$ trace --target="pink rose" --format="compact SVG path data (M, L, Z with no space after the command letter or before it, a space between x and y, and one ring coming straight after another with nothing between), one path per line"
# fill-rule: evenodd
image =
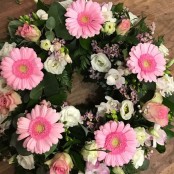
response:
M85 174L94 174L92 173L101 174L110 174L110 170L109 169L104 163L101 163L97 162L94 166L92 163L88 162L87 161L86 166Z
M17 32L16 30L16 35L18 35L24 38L29 41L36 42L38 41L41 35L41 33L39 29L34 25L30 25L26 23L22 26L23 27L19 26Z
M125 35L129 30L131 26L131 23L129 19L123 19L116 29L117 34L120 35Z
M4 115L5 116L6 116L17 107L17 105L21 104L21 100L20 96L15 92L14 91L6 93L1 93L0 96L0 114Z
M143 107L142 109L143 111L143 115L148 121L153 122L158 124L162 127L166 126L168 123L168 116L169 108L164 105L160 103L151 102L147 102Z
M70 158L69 154L65 153L59 153L57 154L56 154L52 161L50 170L50 174L69 174L69 173L73 167L73 163L71 157Z

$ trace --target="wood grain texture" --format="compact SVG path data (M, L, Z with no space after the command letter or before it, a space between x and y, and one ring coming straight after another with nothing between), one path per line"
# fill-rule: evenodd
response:
M160 35L164 35L166 46L170 49L170 53L171 57L174 57L174 0L112 0L113 4L114 3L123 2L134 14L139 15L143 13L147 16L148 22L150 23L154 21L157 27L156 30L156 36ZM18 17L21 15L30 13L35 7L34 0L23 0L23 5L17 5L14 0L0 0L1 9L0 16L0 39L4 39L7 35L7 31L8 17ZM160 154L156 152L152 155L152 159L151 161L150 168L146 171L141 174L173 174L174 168L174 141L173 139L168 142L167 150L164 154ZM85 102L88 97L93 95L96 86L92 84L88 83L82 83L82 77L76 74L74 76L72 93L70 94L68 99L71 104L77 104ZM8 165L1 162L0 165L0 174L13 174L13 168L8 166ZM99 2L107 2L111 1L111 0L96 0ZM54 0L45 0L46 3L49 3Z

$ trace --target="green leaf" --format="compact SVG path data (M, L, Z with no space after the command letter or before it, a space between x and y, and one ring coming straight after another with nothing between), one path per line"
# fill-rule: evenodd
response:
M122 3L118 3L118 4L112 7L112 11L119 13L123 11L124 7L124 4Z
M54 17L50 16L46 22L46 26L49 30L53 30L54 29L56 25L56 21L55 21Z
M80 57L81 63L81 69L84 70L88 68L88 65L90 65L90 62L87 56L82 56Z
M82 47L83 48L87 50L89 50L91 46L91 39L89 38L85 39L81 38L79 40L80 44Z
M45 4L42 0L38 0L37 5L37 10L41 9L47 11L48 9L48 5Z
M53 31L46 31L45 34L46 38L52 42L55 37L55 35Z
M156 150L160 153L164 153L166 151L166 147L161 145L157 144Z
M26 156L32 154L28 151L26 151L28 150L24 148L23 145L23 141L19 141L17 140L18 136L16 133L13 133L11 137L10 146L12 146L16 148L17 152L21 155Z
M65 16L64 16L66 12L66 9L58 3L54 2L56 3L53 3L50 7L48 12L49 16L55 17L54 18L56 22L56 25L54 29L57 37L58 37L62 38L66 40L70 40L74 37L71 36L66 28L65 23Z
M164 130L166 133L169 139L173 138L174 136L174 132L172 130L165 128L164 129Z
M40 99L41 96L43 91L43 84L41 81L41 83L31 90L30 94L30 98L34 100L36 100Z
M11 38L14 38L15 36L16 30L17 32L18 27L23 25L23 23L17 20L12 20L14 21L10 21L8 25L8 31L10 35Z
M73 161L75 167L79 170L83 172L84 172L85 167L85 163L83 159L82 155L74 151L72 151L71 150L70 155Z
M141 171L147 170L149 166L150 162L148 159L145 159L142 166L139 168Z
M47 172L44 167L45 166L41 166L37 169L36 174L47 174Z
M58 75L57 78L60 83L62 86L63 87L67 86L70 91L72 84L72 80L67 71L65 69L62 74Z
M44 87L44 92L46 97L49 97L56 94L60 92L59 87L59 85L55 75L50 73L48 73L46 72L44 76L44 81L43 79Z
M57 93L47 98L47 100L48 100L54 105L58 105L58 106L62 105L64 101L65 101L67 97L67 93L61 89L58 90L61 90Z
M52 155L57 146L57 144L56 144L52 145L52 146L49 151L45 153L45 158L47 158L51 153Z

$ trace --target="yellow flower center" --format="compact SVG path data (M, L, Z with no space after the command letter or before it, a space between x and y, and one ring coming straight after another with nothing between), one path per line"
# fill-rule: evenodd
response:
M114 148L115 148L119 145L119 141L118 138L114 137L116 138L113 138L111 143Z
M38 124L35 129L38 134L39 132L39 134L44 132L45 128L46 127L42 124Z
M84 15L81 19L81 22L84 23L88 23L89 21L89 17L85 16Z
M150 67L151 64L150 63L148 60L145 60L143 63L144 67L146 68Z
M22 73L27 73L28 69L29 68L25 65L20 65L19 67L19 71Z

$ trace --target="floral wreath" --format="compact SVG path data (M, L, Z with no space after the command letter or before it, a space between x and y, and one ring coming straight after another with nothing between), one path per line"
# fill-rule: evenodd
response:
M39 0L37 4L37 11L10 21L8 26L9 36L8 42L2 43L0 53L1 62L0 67L1 71L0 86L0 159L15 165L17 173L23 173L30 169L30 173L43 174L49 173L54 174L82 173L89 174L95 173L100 174L134 174L148 168L151 153L154 148L161 152L165 151L166 139L174 136L172 122L174 110L174 82L169 69L174 61L169 58L169 51L163 44L163 37L154 38L155 23L149 26L145 23L145 18L136 16L120 3L116 5L109 3L100 4L96 2L82 0L57 2L47 5ZM96 83L100 92L96 102L86 104L85 107L69 105L66 101L68 91L72 88L72 74L76 71L83 75L85 81Z

